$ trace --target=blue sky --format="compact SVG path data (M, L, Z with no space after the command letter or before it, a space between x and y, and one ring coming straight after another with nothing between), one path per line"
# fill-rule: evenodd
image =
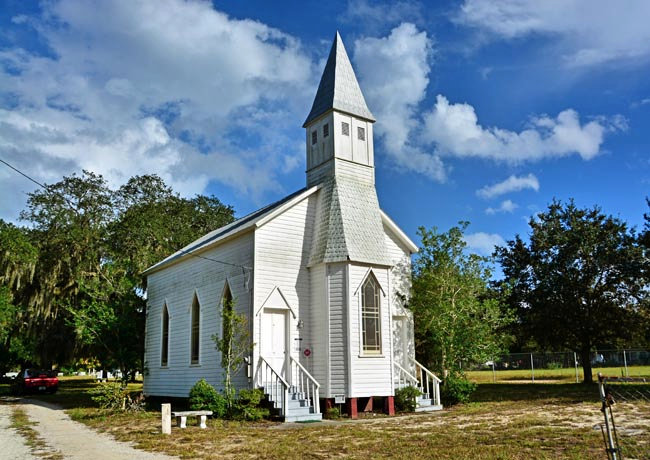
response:
M116 187L134 174L157 173L182 194L211 193L234 206L239 217L304 186L305 152L303 122L311 106L334 33L339 29L369 105L376 118L375 139L377 188L382 207L415 241L417 226L448 228L461 220L470 220L468 243L476 252L489 253L494 245L527 231L527 219L555 199L574 198L579 206L597 206L639 227L650 190L650 33L650 3L642 0L617 3L605 1L468 0L449 2L269 2L99 1L64 0L39 3L7 0L0 7L0 157L39 180L51 183L86 168L102 174ZM15 222L33 184L4 167L0 171L0 217Z

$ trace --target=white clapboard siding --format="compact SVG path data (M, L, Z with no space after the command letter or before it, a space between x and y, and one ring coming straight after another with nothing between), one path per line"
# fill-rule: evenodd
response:
M310 288L311 310L308 328L308 336L305 340L305 346L310 349L311 353L307 368L314 377L321 384L321 397L329 397L330 393L329 387L328 370L329 348L328 350L329 324L329 319L327 301L327 285L326 264L320 264L310 268Z
M307 265L311 247L317 201L316 195L312 194L257 229L255 233L255 293L254 310L257 315L262 315L260 308L275 288L279 288L296 317L290 314L290 328L289 347L294 358L300 358L304 366L308 360L299 350L295 340L301 336L303 342L309 342L308 328L297 329L298 320L302 319L304 324L309 324L309 313L311 301L310 288L310 274ZM261 344L261 322L256 317L254 335L256 344Z
M372 267L372 271L383 289L385 294L381 296L380 312L381 322L382 352L381 356L363 356L361 345L361 291L360 286L371 267L359 264L349 264L349 285L348 289L350 313L349 321L350 329L350 343L351 373L350 397L387 396L392 395L392 364L391 360L392 344L392 333L390 325L390 294L388 268L384 267Z
M331 395L340 394L348 394L347 387L348 376L347 357L347 348L348 336L346 298L346 268L344 263L328 264L328 274L327 278L328 286L329 312L329 388Z
M393 301L393 306L401 306L400 296L410 297L411 281L411 257L409 251L394 233L384 225L385 239L385 245L387 252L389 261L393 266L390 271L391 297Z
M411 282L411 256L409 250L399 238L388 227L384 225L386 247L389 259L393 265L390 271L391 305L392 315L400 317L399 322L393 323L393 340L394 358L411 373L415 373L415 363L411 360L415 358L414 327L413 315L404 305L405 299L410 298ZM401 326L406 329L397 332L396 328Z
M252 286L252 275L239 267L218 263L206 258L252 267L253 261L253 233L249 232L201 253L204 258L191 257L153 273L148 276L146 328L147 332L145 356L146 373L144 383L145 395L187 397L190 389L198 379L204 378L218 389L222 387L223 373L220 365L221 357L211 336L221 333L221 298L225 281L228 280L238 312L248 315L250 303L250 290ZM190 333L191 307L195 291L201 305L200 330L200 365L190 365ZM169 355L167 368L161 367L161 344L162 308L166 301L169 312ZM235 380L236 386L243 387L248 385L244 371Z

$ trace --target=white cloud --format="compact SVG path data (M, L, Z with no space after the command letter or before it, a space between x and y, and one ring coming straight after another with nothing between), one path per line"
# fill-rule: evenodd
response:
M414 24L404 23L392 30L388 37L378 38L368 37L357 40L354 46L354 61L358 68L357 72L368 104L377 119L375 136L382 140L388 154L397 165L411 171L419 172L437 181L444 181L446 173L443 163L435 153L426 151L412 141L413 133L419 129L420 123L417 117L418 104L424 99L429 81L433 48L433 40L423 31L419 31Z
M504 239L498 234L494 233L476 232L478 233L468 234L463 237L469 249L473 249L482 255L491 255L494 250L495 246L504 246L506 243Z
M519 206L512 201L508 199L503 201L499 206L495 208L491 207L486 208L485 213L489 215L493 215L499 213L512 213Z
M534 174L530 173L526 176L520 176L512 175L503 181L490 186L486 186L476 191L477 195L484 198L490 198L502 195L508 193L527 189L531 189L535 191L539 191L539 182L537 178Z
M589 66L617 60L646 61L650 54L650 29L646 20L650 15L650 3L645 0L629 0L622 3L603 0L465 0L456 19L460 23L477 28L492 35L506 40L535 35L544 35L556 42L560 53L565 63L571 66Z
M636 108L644 106L650 104L650 98L643 98L643 99L636 101L633 102L629 105L633 108Z
M352 0L348 2L345 12L339 16L341 22L353 24L356 26L362 25L367 32L375 33L380 31L386 27L399 23L406 22L415 23L423 19L422 6L419 2L411 1L392 1L387 3L373 2L372 3L367 0Z
M217 180L255 198L267 190L280 190L278 175L299 168L295 139L299 123L313 95L315 76L313 63L296 39L257 21L233 19L213 9L210 3L175 0L118 2L61 1L43 3L43 17L15 18L17 26L32 27L52 52L45 56L17 48L0 50L0 87L16 102L0 111L0 145L4 158L38 179L51 182L85 167L106 176L112 185L117 185L133 174L158 173L182 194L202 193L209 181ZM10 176L0 183L0 192L4 197L12 189L32 190L21 178ZM25 199L3 204L0 214L9 217L21 208ZM239 140L243 131L249 140L245 148Z
M591 159L600 153L600 149L606 132L619 130L625 127L625 118L618 116L608 119L604 117L581 124L578 113L570 108L561 112L556 117L540 116L531 119L529 128L516 132L495 127L485 128L479 124L474 107L466 103L450 103L443 95L438 95L433 109L424 114L424 125L423 140L436 146L441 155L448 155L460 157L475 157L507 162L514 164L546 158L567 156L576 153L586 160Z

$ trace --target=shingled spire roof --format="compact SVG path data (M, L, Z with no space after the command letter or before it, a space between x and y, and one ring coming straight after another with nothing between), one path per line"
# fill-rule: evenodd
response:
M368 108L339 33L337 30L330 52L311 110L303 126L304 127L313 120L328 111L334 109L374 122L376 120Z

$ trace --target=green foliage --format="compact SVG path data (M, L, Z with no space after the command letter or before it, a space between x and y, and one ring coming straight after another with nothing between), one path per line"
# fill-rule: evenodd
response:
M443 382L441 389L441 401L444 406L449 406L461 403L465 403L469 402L471 396L478 387L478 385L469 381L464 378L454 374L450 374Z
M241 389L239 392L239 396L233 407L232 414L232 418L240 420L255 421L260 420L269 415L269 410L260 406L264 396L262 389Z
M126 385L120 382L101 382L89 392L92 396L92 400L98 404L102 409L117 410L126 410L127 397L130 395Z
M647 258L634 232L620 219L603 214L599 208L579 209L572 200L566 204L554 200L545 212L530 220L530 242L526 243L518 235L504 247L497 249L497 257L503 268L505 279L502 284L508 286L508 301L519 315L518 329L520 336L532 337L543 347L553 349L569 349L579 352L584 370L585 382L591 382L592 378L590 353L594 347L604 345L619 346L648 330L648 318L644 316L643 307L648 301Z
M340 411L338 407L331 407L326 409L325 413L323 414L323 418L332 420L339 419L341 416Z
M414 314L416 346L416 353L425 365L444 376L450 372L460 372L463 362L484 362L503 352L510 338L503 330L513 319L511 312L504 308L498 294L489 287L491 275L488 258L467 253L463 235L469 223L461 222L458 227L454 227L445 233L439 233L436 228L429 230L422 228L418 231L422 242L419 254L413 265L413 283L410 307Z
M0 371L9 362L22 364L31 360L47 368L50 363L67 364L80 357L94 357L106 368L119 368L129 376L142 366L146 284L141 271L206 233L233 220L233 210L214 197L197 196L190 199L179 197L157 176L136 176L116 190L110 188L102 176L84 170L83 175L73 175L30 194L26 209L20 215L30 225L26 229L0 221L0 284L11 291L0 293L0 319L3 323L0 345ZM12 324L3 324L8 317L14 317Z
M231 300L230 304L222 308L221 316L223 328L223 336L219 337L214 334L212 338L216 344L216 348L221 352L222 356L221 366L224 370L224 395L229 409L233 408L235 401L235 390L231 379L241 370L252 350L253 344L250 338L248 323L246 316L235 311L234 302Z
M411 385L395 390L395 407L397 411L404 412L414 412L416 408L417 398L423 393L417 388Z
M205 379L201 379L194 384L189 393L189 405L191 410L212 410L214 418L224 418L227 410L227 406L225 398L211 385L205 380Z

